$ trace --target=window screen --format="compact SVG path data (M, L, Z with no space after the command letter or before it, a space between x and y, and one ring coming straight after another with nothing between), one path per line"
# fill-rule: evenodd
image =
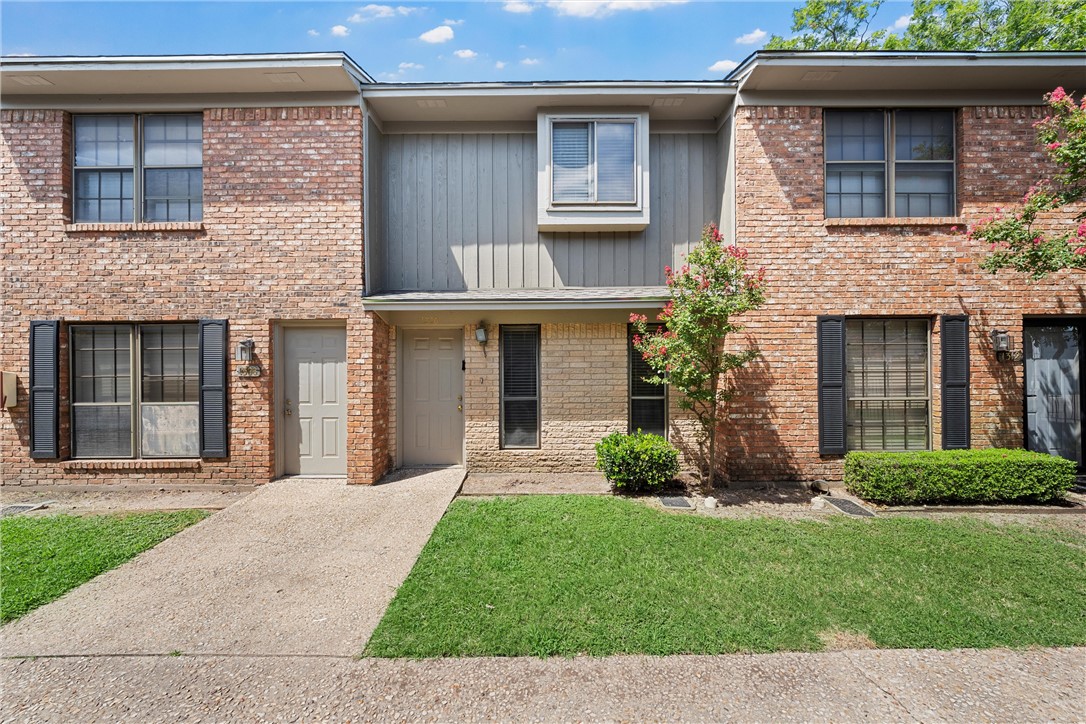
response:
M634 332L631 326L628 333L629 367L630 374L629 397L629 432L639 431L666 436L667 430L667 409L666 386L648 383L646 379L655 376L655 372L645 361L642 354L633 345ZM655 332L659 330L660 325L650 325L650 331Z
M129 222L133 220L134 176L134 146L135 132L133 115L120 116L75 116L74 122L75 170L75 220L83 222Z
M846 412L847 447L852 450L879 450L892 451L929 449L930 435L930 386L928 340L928 321L921 319L853 319L847 321L845 343L846 359L845 380L847 401Z
M537 448L540 444L539 353L540 343L540 331L538 326L502 326L500 330L501 344L501 446L505 448Z

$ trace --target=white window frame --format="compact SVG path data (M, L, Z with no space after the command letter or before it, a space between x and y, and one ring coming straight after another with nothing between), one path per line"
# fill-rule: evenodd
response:
M594 112L540 112L537 117L537 150L538 224L541 231L598 231L602 230L635 231L644 229L649 224L649 115L647 109L606 113ZM554 124L564 122L580 123L605 122L625 122L634 124L634 186L635 196L633 202L556 202L552 197L553 182L552 137Z

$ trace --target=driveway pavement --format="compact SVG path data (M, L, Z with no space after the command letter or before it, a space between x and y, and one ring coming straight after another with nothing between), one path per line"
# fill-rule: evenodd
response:
M447 469L406 476L394 483L372 487L350 486L339 480L291 479L268 484L237 503L156 546L125 565L104 574L0 630L0 651L6 656L135 654L328 655L350 656L359 654L461 483L463 470Z
M3 661L0 668L4 681L3 719L14 721L570 721L823 721L1082 722L1086 717L1082 691L1085 649L1019 651L856 651L815 654L527 659L365 660L306 657L207 657L76 658Z

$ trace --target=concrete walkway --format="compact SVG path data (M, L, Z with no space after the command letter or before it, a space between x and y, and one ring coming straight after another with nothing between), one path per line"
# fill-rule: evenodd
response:
M835 721L1082 722L1086 717L1082 688L1086 650L1080 649L1016 651L856 651L816 654L528 659L366 660L307 657L92 657L6 661L1 663L4 721L481 721Z
M125 654L331 655L358 656L461 483L464 470L448 469L399 476L398 482L371 487L349 486L339 480L291 479L268 484L237 503L0 630L0 651L5 656L104 655Z

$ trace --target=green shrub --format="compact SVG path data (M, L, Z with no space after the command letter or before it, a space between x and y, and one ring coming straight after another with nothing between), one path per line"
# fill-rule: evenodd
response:
M850 452L845 456L844 481L849 491L866 500L891 505L950 503L1045 502L1059 499L1074 484L1076 467L1075 462L1059 457L1018 449L989 449L916 452Z
M615 433L609 435L596 444L597 468L602 471L616 491L627 492L657 491L673 479L679 470L678 450L664 438L658 435L643 433L639 430L633 434Z

